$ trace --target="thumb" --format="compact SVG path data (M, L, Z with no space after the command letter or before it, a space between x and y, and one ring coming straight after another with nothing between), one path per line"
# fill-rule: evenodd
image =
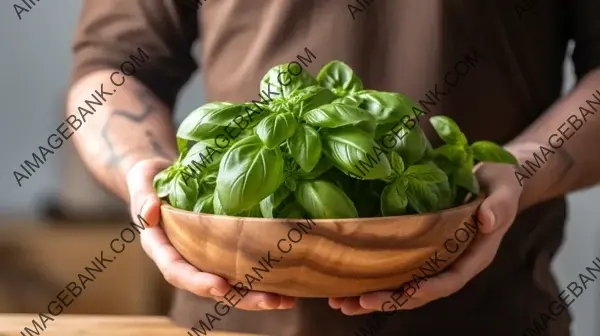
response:
M514 170L511 166L503 164L486 163L476 168L476 174L483 191L487 196L479 208L477 215L482 224L480 228L483 234L488 234L503 228L507 228L513 221L516 216L518 208L520 195L522 190L514 180Z
M146 226L152 227L158 225L160 217L160 201L153 187L153 180L156 174L170 165L168 160L160 158L156 159L144 160L137 163L127 172L126 180L128 187L130 199L130 211L132 219L140 222L139 224L143 225L142 220L145 221ZM143 217L140 220L138 216Z

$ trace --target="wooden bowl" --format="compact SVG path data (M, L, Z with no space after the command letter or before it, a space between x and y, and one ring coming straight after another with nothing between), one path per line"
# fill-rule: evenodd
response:
M476 211L485 197L480 197L462 206L434 213L393 217L307 220L248 218L202 214L176 209L166 204L162 205L162 224L171 242L187 261L202 271L218 275L228 280L232 285L239 282L250 289L298 297L338 297L355 296L376 290L397 289L404 283L413 279L413 275L421 277L431 276L445 269L464 251L475 235L478 223L474 221Z

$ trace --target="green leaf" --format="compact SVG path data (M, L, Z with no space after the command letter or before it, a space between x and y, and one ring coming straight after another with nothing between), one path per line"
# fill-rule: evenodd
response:
M260 85L260 90L265 98L270 100L269 97L273 99L290 98L294 92L317 84L317 81L304 69L300 68L294 63L290 69L289 64L280 64L282 65L277 65L270 69L261 80Z
M317 178L326 172L333 167L333 163L327 157L323 156L322 156L316 165L311 171L307 173L302 171L298 173L298 177L302 179L305 179L312 180Z
M279 146L284 141L291 137L294 133L299 125L292 113L284 113L282 114L278 114L270 115L261 121L256 128L256 133L268 149L272 149Z
M195 205L194 204L193 212L200 213L209 214L213 214L214 210L213 203L214 198L214 194L210 194L203 197L199 198Z
M351 94L353 95L347 95L336 99L331 102L331 103L336 104L341 104L348 105L356 107L360 107L362 103L362 99L355 94Z
M309 125L303 124L298 127L293 135L287 141L289 149L291 155L304 172L308 173L316 166L320 159L322 154L322 145L320 137L317 131Z
M246 116L244 104L235 104L224 102L212 102L202 106L190 113L183 121L179 127L177 133L177 137L184 139L198 141L205 139L209 139L223 132L226 126L233 127L239 127L233 121L236 116Z
M433 155L437 157L439 156L443 157L452 163L458 165L460 165L467 162L468 156L464 146L458 145L446 144L432 150Z
M362 109L348 105L336 104L326 104L315 109L308 111L303 115L302 119L306 121L309 125L330 128L335 128L348 125L355 125L361 122L368 122L374 124L375 122L373 117L366 111Z
M461 131L457 124L450 117L444 116L432 116L429 120L438 135L445 143L455 145L467 145L467 140L465 136Z
M405 170L405 166L403 161L400 155L395 152L390 152L390 162L392 170L393 170L399 175L401 175Z
M337 97L332 91L326 88L319 86L311 86L295 92L291 98L291 102L299 107L297 116L301 117L305 112L326 104L328 104L335 100Z
M370 180L383 178L391 175L391 168L387 158L371 137L360 131L351 127L341 127L343 128L329 129L323 133L321 137L323 144L323 152L333 163L339 169L345 173L351 175L356 178Z
M472 171L473 167L472 165L464 165L457 169L452 175L452 179L456 185L460 186L466 189L470 192L474 194L478 194L480 190L480 186L475 175Z
M415 124L412 129L405 128L401 123L400 125L387 132L384 136L380 137L378 141L383 149L387 151L394 150L403 158L405 165L411 165L419 161L424 157L426 150L431 146L425 134L419 126Z
M313 218L323 219L340 218L358 218L358 213L353 203L347 195L339 188L330 182L322 180L316 180L314 181L300 181L295 192L295 199L308 213Z
M227 215L224 210L221 204L217 191L215 190L213 197L213 213L216 215Z
M286 187L292 191L295 191L297 187L297 180L296 178L292 176L288 176L285 180L284 183Z
M436 167L426 164L422 164L418 165L409 166L406 170L404 174L407 178L419 180L420 182L431 183L440 183L446 181L448 179L445 173L440 169Z
M396 183L393 183L386 186L383 190L381 196L381 212L383 216L397 216L405 214L408 203L408 197L406 194L406 190Z
M171 190L169 194L169 201L170 205L174 207L179 209L191 211L194 207L198 197L198 191L199 187L196 179L191 179L186 182L182 179L181 175L177 175L177 177L172 181L171 186Z
M268 196L260 202L260 208L262 217L267 218L274 218L274 212L289 195L290 195L291 191L284 185L282 185L272 194Z
M320 71L317 77L318 84L333 91L339 96L344 96L362 90L363 86L362 82L350 67L344 63L339 61L332 61L324 66Z
M203 140L196 143L191 147L182 161L182 164L188 171L192 169L198 172L203 172L219 164L227 148L220 148L215 145L213 141L207 140Z
M279 148L271 149L266 148L257 136L251 136L234 144L227 152L221 160L216 188L224 212L228 214L235 214L253 207L279 187L283 181L283 158Z
M301 205L294 201L293 202L287 203L281 210L277 212L276 217L277 218L299 219L305 217L305 212Z
M406 194L408 198L409 205L418 213L424 213L431 212L437 210L438 197L436 195L431 189L429 184L412 179L407 185Z
M156 175L153 180L153 187L156 192L158 197L161 198L168 196L171 190L171 184L172 180L176 177L177 173L173 168L173 166L171 166L163 170Z
M485 162L506 163L510 164L517 165L518 163L517 159L509 152L500 146L492 142L488 141L477 141L472 144L471 148L473 151L475 157L478 161Z
M434 184L430 184L429 186L432 190L438 197L438 209L446 209L452 207L452 203L455 197L449 181L445 181L440 183Z
M405 116L409 117L413 115L412 107L414 104L411 100L404 96L397 93L386 92L371 90L363 90L355 94L361 101L360 107L366 110L374 117L378 124L383 124L398 123Z
M189 144L189 140L176 137L177 147L180 154L186 155L187 152L189 148L188 149Z
M249 209L236 214L236 216L241 217L261 218L262 218L262 214L261 209L259 205L257 205Z

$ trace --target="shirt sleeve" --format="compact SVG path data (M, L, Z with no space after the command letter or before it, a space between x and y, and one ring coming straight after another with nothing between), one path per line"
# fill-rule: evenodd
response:
M581 78L591 71L600 67L600 20L598 16L600 13L600 0L582 0L568 1L570 16L571 37L575 42L575 46L573 54L573 60L577 77Z
M141 59L139 47L149 58L137 66L133 75L150 89L168 106L172 108L179 90L189 79L198 66L192 55L192 47L198 35L198 15L194 8L186 5L180 0L84 0L72 46L73 58L73 67L71 73L71 83L75 83L80 78L91 72L103 69L119 69L125 61L131 61L130 55ZM127 66L125 71L131 72Z

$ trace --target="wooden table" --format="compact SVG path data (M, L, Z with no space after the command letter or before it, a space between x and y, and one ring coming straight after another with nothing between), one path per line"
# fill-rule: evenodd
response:
M173 325L167 317L159 316L111 316L89 315L61 315L54 317L54 321L47 321L47 327L44 331L40 332L40 336L128 336L134 335L157 336L187 336L188 329L177 327ZM40 322L38 315L12 314L0 314L0 336L20 336L25 327L33 328L32 319ZM225 332L211 331L207 335L218 336L257 336L253 335Z

